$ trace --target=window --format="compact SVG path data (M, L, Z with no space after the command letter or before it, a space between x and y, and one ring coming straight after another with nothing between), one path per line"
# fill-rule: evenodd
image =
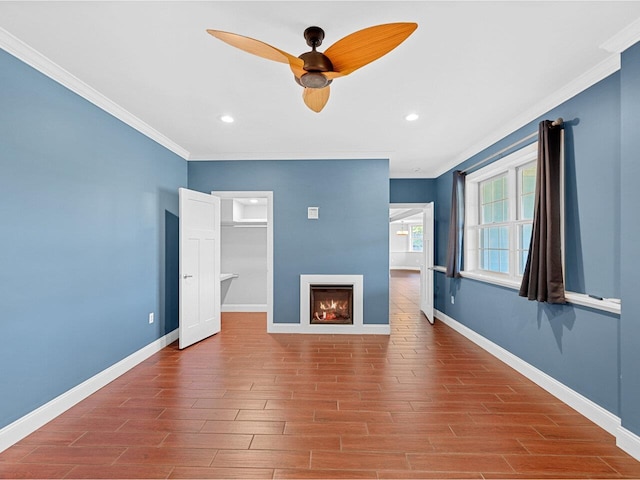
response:
M423 225L419 224L414 224L416 225L411 225L410 230L410 252L423 252Z
M535 193L537 142L468 175L466 181L465 271L496 277L509 281L519 282L524 272L531 238Z

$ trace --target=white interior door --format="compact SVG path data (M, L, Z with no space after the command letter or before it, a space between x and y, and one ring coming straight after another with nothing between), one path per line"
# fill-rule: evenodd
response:
M179 290L180 315L179 320L179 349L184 348L212 335L219 332L221 328L220 277L220 199L214 196L181 188L179 188L179 240L180 285Z
M434 324L434 273L433 269L434 265L434 203L432 202L426 205L423 210L423 259L421 271L421 294L420 307L430 323Z

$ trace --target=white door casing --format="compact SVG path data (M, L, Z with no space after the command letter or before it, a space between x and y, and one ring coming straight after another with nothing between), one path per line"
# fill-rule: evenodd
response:
M179 348L182 349L219 332L221 328L220 284L220 198L187 189L179 188L179 242L180 283L179 288Z
M421 291L420 308L431 324L434 323L434 232L434 203L430 201L423 209L423 259L421 271Z

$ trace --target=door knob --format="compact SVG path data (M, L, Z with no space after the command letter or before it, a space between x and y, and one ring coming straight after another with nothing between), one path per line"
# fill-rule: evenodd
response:
M194 276L192 275L183 275L183 279L191 278Z

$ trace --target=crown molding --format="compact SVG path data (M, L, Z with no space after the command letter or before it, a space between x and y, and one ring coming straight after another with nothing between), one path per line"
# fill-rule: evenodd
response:
M640 42L640 19L637 19L614 36L602 44L600 48L606 51L619 54L636 43Z
M65 87L136 130L186 160L189 156L189 152L152 127L70 73L4 29L0 28L0 47L23 62Z
M438 177L465 161L505 138L512 133L543 115L617 71L621 68L620 54L612 54L600 63L541 101L497 130L492 134L460 154L434 174L434 178Z
M186 160L193 161L240 161L263 160L387 160L391 159L393 152L387 151L353 152L344 151L328 152L292 152L288 153L276 152L247 152L243 153L235 152L220 153L200 154L190 155Z

